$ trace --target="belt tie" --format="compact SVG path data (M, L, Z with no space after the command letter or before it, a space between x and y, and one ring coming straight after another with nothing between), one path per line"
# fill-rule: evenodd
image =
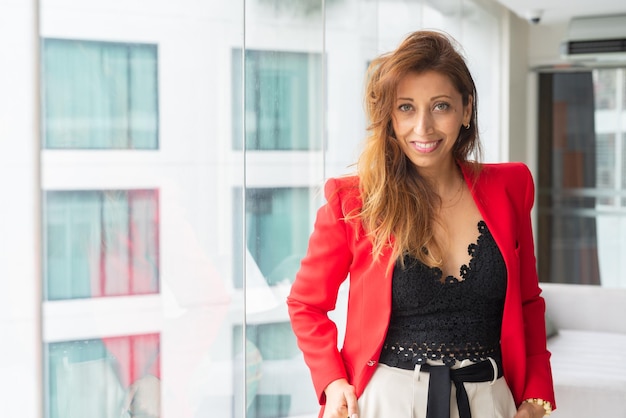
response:
M454 382L456 389L456 397L460 418L471 418L468 395L462 382L480 382L493 381L496 379L494 367L497 362L484 361L464 367L453 369L444 365L436 365L426 364L422 365L420 371L424 371L430 374L428 393L428 401L426 418L450 418L450 405L451 383ZM502 376L501 367L497 364L498 378Z

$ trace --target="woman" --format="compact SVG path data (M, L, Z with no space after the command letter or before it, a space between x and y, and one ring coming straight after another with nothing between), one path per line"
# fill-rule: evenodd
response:
M320 418L457 417L537 418L549 414L555 406L544 319L545 303L541 297L536 271L530 214L535 190L529 170L522 164L478 164L469 158L479 152L475 86L468 68L449 37L437 32L419 31L408 36L396 50L375 60L370 67L366 95L370 135L358 164L358 176L330 179L324 190L328 202L319 210L309 246L287 301L294 332L309 368L322 406ZM339 285L349 277L350 285L345 336L341 352L337 348L337 327L326 314L334 309Z

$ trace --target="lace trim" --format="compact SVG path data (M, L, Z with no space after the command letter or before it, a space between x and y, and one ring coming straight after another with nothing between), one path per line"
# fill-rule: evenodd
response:
M479 235L478 235L476 243L470 243L468 246L468 254L470 257L469 263L461 265L459 273L460 279L450 274L443 279L443 271L438 267L433 267L431 268L435 277L442 283L447 284L451 284L458 283L466 279L476 264L475 259L477 249L485 233L489 233L486 224L484 220L480 220L477 225Z
M441 360L446 365L452 366L458 361L469 360L473 362L482 361L499 356L499 348L489 348L483 347L479 344L468 344L463 348L456 346L452 349L444 343L439 344L435 343L409 344L404 345L399 343L391 344L386 343L383 347L380 359L380 362L393 367L397 366L401 362L410 362L414 365L421 365L427 363L428 360L435 361Z

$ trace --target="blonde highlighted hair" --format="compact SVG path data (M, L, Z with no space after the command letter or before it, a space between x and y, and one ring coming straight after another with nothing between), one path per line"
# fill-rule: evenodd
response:
M467 66L453 39L443 33L434 31L417 31L406 37L396 50L380 56L371 62L368 71L365 99L369 135L357 164L360 181L360 192L363 204L360 212L349 217L359 218L366 232L373 243L373 255L376 260L384 250L391 248L391 263L407 253L430 266L440 265L441 261L432 254L440 254L440 248L433 235L433 222L441 200L425 177L421 177L394 137L392 117L398 83L408 74L435 71L448 77L461 95L464 106L472 101L472 115L469 129L461 128L452 152L458 164L477 172L480 165L470 162L470 156L480 157L477 117L477 98L475 84Z

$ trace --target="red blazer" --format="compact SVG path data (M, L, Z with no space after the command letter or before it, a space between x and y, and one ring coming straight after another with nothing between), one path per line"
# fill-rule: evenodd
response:
M345 214L361 207L357 177L329 179L325 187L326 204L319 209L308 249L287 300L292 326L312 376L313 382L321 405L325 403L324 389L330 382L344 377L355 387L357 396L360 396L376 368L390 318L392 270L386 268L389 262L390 252L384 253L376 263L372 262L372 244L365 236L360 222L343 220ZM485 164L477 179L473 179L470 170L464 170L464 176L476 204L501 251L506 265L508 282L504 307L501 337L504 376L518 405L526 398L541 398L555 404L549 353L546 348L545 305L538 283L530 212L534 201L534 184L528 168L520 163ZM334 310L339 287L349 276L350 280L345 336L341 350L338 350L337 327L328 317L327 312Z

